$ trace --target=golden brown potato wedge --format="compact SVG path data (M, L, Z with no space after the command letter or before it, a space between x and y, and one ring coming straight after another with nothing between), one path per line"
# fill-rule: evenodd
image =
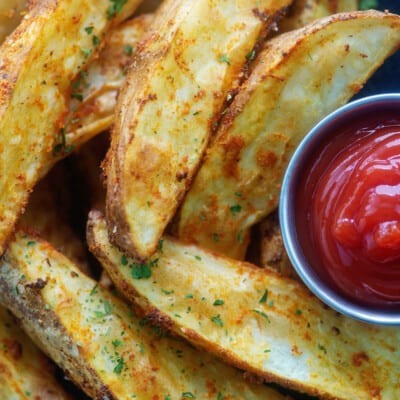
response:
M398 373L400 366L400 330L395 327L381 327L364 324L338 314L321 303L304 286L269 269L261 269L250 264L223 257L194 246L183 245L175 240L165 238L157 254L146 264L141 265L128 258L109 242L105 220L98 213L92 212L89 219L88 238L90 248L109 273L115 284L127 298L138 303L149 317L167 324L174 332L206 350L216 354L231 363L265 378L323 398L350 400L397 400L400 395Z
M139 259L145 259L156 250L158 241L167 225L170 221L196 170L229 90L239 82L246 58L258 40L264 37L278 15L292 0L273 0L215 1L201 0L196 2L167 0L158 11L152 29L154 33L148 37L132 65L118 100L111 149L106 167L107 179L107 212L112 240Z
M322 18L337 13L354 11L358 10L358 0L295 0L289 10L287 15L282 20L279 24L279 32L285 32L300 28L310 23L319 18Z
M0 301L12 310L24 328L34 339L68 374L90 396L99 400L107 399L124 400L135 398L147 400L160 399L213 399L284 400L285 396L265 386L246 382L240 372L215 360L212 356L194 349L182 341L163 335L161 331L153 328L132 309L81 273L71 262L47 243L19 230L0 263Z
M0 3L0 44L4 41L5 37L11 33L18 25L22 19L23 15L23 12L27 6L28 0L2 0Z
M6 309L0 306L0 398L4 400L32 400L36 399L45 400L71 400L71 397L67 395L61 385L56 381L54 373L54 366L32 342L30 338L26 335L16 323L14 319Z
M179 218L178 235L183 240L193 242L236 258L244 258L249 238L249 228L276 208L279 198L281 181L287 164L295 148L304 135L323 117L350 99L363 85L370 76L400 45L400 16L374 11L359 12L337 14L317 21L302 29L278 36L267 43L266 48L260 55L250 77L245 83L224 116L214 142L208 150L204 161L184 201Z
M114 25L119 23L137 7L139 0L128 0L120 12L118 3L107 0L91 0L83 2L79 0L47 0L45 1L33 1L31 9L14 32L6 38L0 49L0 191L0 254L4 251L6 242L24 206L45 162L52 157L52 151L68 151L64 141L65 133L62 129L62 120L66 111L66 98L69 94L71 81L93 56L97 48L93 40L93 36L100 37Z

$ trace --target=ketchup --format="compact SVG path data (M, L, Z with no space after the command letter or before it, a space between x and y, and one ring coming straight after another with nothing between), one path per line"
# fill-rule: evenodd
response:
M400 306L400 116L388 113L382 114L377 117L367 117L361 121L349 123L322 147L321 153L310 164L299 187L297 210L306 218L297 222L299 239L304 242L307 255L312 265L328 284L334 286L344 294L362 304L381 306Z

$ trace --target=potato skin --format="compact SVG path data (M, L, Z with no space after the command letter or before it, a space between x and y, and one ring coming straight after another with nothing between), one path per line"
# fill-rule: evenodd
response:
M43 400L72 400L70 396L66 394L64 390L55 378L55 370L54 366L46 356L33 344L31 340L22 330L17 324L15 318L4 308L0 306L0 398L10 400L26 400L39 398Z
M268 41L256 61L249 78L243 85L224 116L212 145L208 148L203 163L186 196L178 217L178 236L183 240L195 243L238 259L244 258L249 240L249 229L278 206L281 184L286 167L295 148L307 132L326 115L345 103L360 90L371 75L400 45L400 19L398 15L375 11L355 12L338 14L318 20L302 29L286 33Z

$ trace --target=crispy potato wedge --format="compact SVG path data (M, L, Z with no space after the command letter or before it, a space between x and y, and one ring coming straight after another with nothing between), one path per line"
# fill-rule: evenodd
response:
M337 14L317 21L302 29L281 35L268 42L265 49L260 55L250 77L245 83L224 116L214 142L208 150L204 161L182 205L177 230L180 238L240 259L244 257L249 238L249 228L276 208L279 200L280 186L286 166L295 148L304 135L323 117L350 99L363 85L370 76L400 44L400 16L374 11L359 12Z
M3 42L7 35L9 35L18 25L22 19L23 15L22 15L27 5L28 0L4 0L0 2L0 44Z
M128 0L120 12L115 2L107 0L91 0L83 2L78 0L48 0L33 2L32 7L15 31L5 40L0 49L0 175L0 254L4 251L6 242L14 227L16 221L26 204L28 196L39 176L42 167L52 154L53 149L67 150L64 140L54 146L56 136L61 136L62 120L66 111L66 97L69 93L71 81L97 51L92 36L101 36L107 32L111 26L119 23L137 7L139 0ZM92 26L93 30L89 35L84 29Z
M185 398L214 399L284 400L285 396L265 386L246 382L240 372L215 360L212 356L196 350L182 341L161 335L159 330L153 329L131 309L110 293L85 276L66 258L47 243L34 236L18 231L0 263L0 301L14 313L26 331L68 374L88 395L99 400L107 399L124 400L135 398L144 399L178 399Z
M61 385L56 381L54 373L54 366L34 344L28 336L23 332L9 312L4 308L0 306L0 398L6 400L30 400L34 399L49 400L71 400L71 396L67 395Z
M106 165L107 183L107 212L112 240L138 259L145 259L156 251L158 241L174 214L196 170L229 90L239 82L246 58L260 38L264 37L279 13L290 4L292 0L271 0L217 1L202 0L194 2L167 0L158 11L152 29L154 33L148 37L132 65L118 100L111 149Z
M196 345L218 355L228 362L265 378L323 398L350 400L394 400L400 397L399 367L400 332L398 328L372 326L341 316L321 303L304 286L269 269L262 269L246 263L219 256L195 246L183 245L175 240L165 238L159 251L149 263L140 266L128 258L109 242L105 220L97 212L91 212L88 227L88 239L90 248L109 273L115 284L127 298L138 303L150 318L161 321L176 333L186 338Z
M337 13L354 11L358 10L358 0L295 0L290 8L288 13L279 24L279 32L285 32L300 28L318 19Z

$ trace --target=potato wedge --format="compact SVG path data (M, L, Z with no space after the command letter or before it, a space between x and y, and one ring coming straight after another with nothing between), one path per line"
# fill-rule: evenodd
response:
M279 25L279 32L285 32L300 28L310 23L319 18L322 18L336 13L349 12L358 10L358 0L295 0L288 13L282 20Z
M31 340L21 329L16 323L14 319L6 309L0 306L0 398L6 400L30 400L34 399L49 400L72 400L70 396L66 394L64 390L55 378L54 372L54 366L34 344Z
M260 38L264 37L280 12L290 4L291 0L270 0L216 1L202 0L193 2L173 0L167 0L158 11L152 29L154 33L144 42L142 50L134 60L118 100L111 149L106 166L107 182L107 212L112 240L139 259L145 259L156 251L158 241L174 214L197 168L212 131L229 91L239 82L246 58Z
M179 399L184 398L213 399L284 400L285 396L265 386L246 382L240 372L217 361L211 356L196 350L181 341L162 335L160 331L151 327L131 309L110 293L85 276L66 258L47 243L34 236L18 231L0 263L0 301L12 310L28 333L68 374L90 396L99 400L107 399L124 400L135 398L148 400L157 399Z
M279 200L280 186L286 166L295 148L304 135L323 117L350 99L384 60L400 46L400 16L376 11L359 12L337 14L317 21L302 29L278 36L267 43L266 48L260 55L250 77L245 83L229 108L222 121L215 140L208 150L204 161L182 205L177 231L180 238L240 259L244 257L249 238L249 228L276 208Z
M9 35L19 24L23 17L23 12L27 6L28 0L8 0L0 2L0 44L3 42L7 35Z
M46 0L32 2L32 8L15 31L7 37L0 49L0 175L0 253L4 252L5 244L14 227L16 221L26 204L28 196L39 176L41 167L52 155L53 148L66 151L61 124L66 111L66 98L69 94L71 81L97 51L93 41L93 35L100 37L112 26L119 23L137 7L139 0L128 0L120 13L115 1L103 0L91 0L83 2L78 0ZM84 29L93 26L92 34L88 34ZM54 145L57 136L61 137L61 142Z
M88 227L88 239L90 248L108 272L116 285L126 297L140 305L149 317L167 324L173 331L189 340L195 345L220 356L226 361L265 378L323 398L350 400L397 400L400 395L400 383L398 379L400 342L400 330L395 327L380 327L364 324L338 314L321 303L304 286L269 269L262 269L246 263L219 256L195 246L183 245L175 240L165 238L159 251L149 263L140 266L128 258L109 242L105 220L97 212L91 212Z

